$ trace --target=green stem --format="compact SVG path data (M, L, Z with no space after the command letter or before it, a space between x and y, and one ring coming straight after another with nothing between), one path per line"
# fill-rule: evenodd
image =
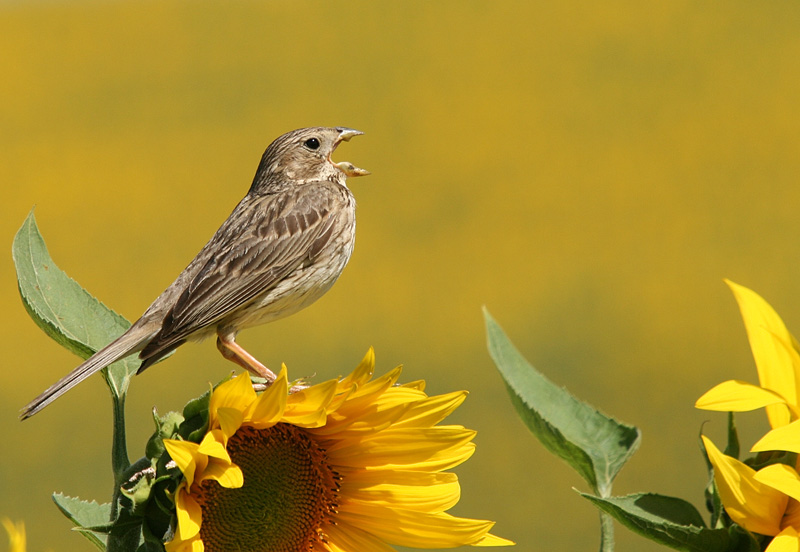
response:
M112 460L112 468L114 479L114 488L112 504L111 521L117 518L118 511L118 503L121 493L121 486L124 482L124 476L130 465L127 449L125 425L125 393L120 396L113 396L113 407Z
M130 464L127 449L125 425L125 390L118 394L114 393L112 388L113 412L112 457L112 469L114 477L114 488L111 511L111 521L116 523L108 536L107 547L107 552L135 552L139 544L141 531L140 524L134 523L125 523L131 515L126 510L120 511L121 489L126 477Z
M600 552L613 552L614 548L614 535L613 518L604 512L600 512L601 535Z

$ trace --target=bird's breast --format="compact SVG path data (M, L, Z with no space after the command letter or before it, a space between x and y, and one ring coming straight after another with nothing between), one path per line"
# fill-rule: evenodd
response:
M355 215L355 200L346 187L341 197L341 203L333 207L328 216L332 216L330 237L323 246L315 250L285 278L257 297L247 305L232 313L216 326L220 328L233 328L237 330L273 321L293 314L313 303L328 291L338 279L348 262L354 249L356 220Z

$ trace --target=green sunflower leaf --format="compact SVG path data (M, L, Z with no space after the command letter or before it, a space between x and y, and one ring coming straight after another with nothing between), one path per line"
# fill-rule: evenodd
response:
M556 385L530 365L514 346L488 312L484 308L489 352L505 382L513 404L522 420L546 448L572 466L600 496L609 496L613 480L621 468L637 449L640 442L640 431L635 427L624 424L599 412L589 405L578 400L565 389Z
M69 497L59 493L54 493L52 497L57 507L72 523L76 525L76 529L98 548L102 551L106 551L107 536L97 529L105 527L110 528L109 520L111 513L111 504L99 504L94 501L89 502L77 498Z
M689 552L758 552L759 547L755 540L746 532L736 527L711 529L706 526L700 514L695 507L682 499L649 493L636 494L620 497L602 497L579 493L602 511L612 516L622 524L634 532L656 542L674 549Z
M14 238L12 254L16 268L19 291L26 310L37 325L56 342L77 355L85 359L120 335L130 327L130 322L101 303L61 270L52 260L35 221L33 209L28 216ZM118 398L125 393L129 379L136 371L141 363L135 355L117 362L108 367L107 382Z

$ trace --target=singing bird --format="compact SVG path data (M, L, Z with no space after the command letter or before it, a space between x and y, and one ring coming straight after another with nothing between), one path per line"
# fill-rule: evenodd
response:
M110 364L136 352L142 360L139 373L188 340L201 340L216 334L218 348L223 356L258 376L274 381L274 374L234 341L241 329L286 317L308 306L319 298L334 284L350 258L355 240L355 199L346 184L346 178L371 174L347 162L334 163L330 156L340 143L363 133L347 127L297 129L279 137L267 147L248 192L209 241L176 279L126 332L85 361L23 408L19 417L26 419L38 412L86 378Z

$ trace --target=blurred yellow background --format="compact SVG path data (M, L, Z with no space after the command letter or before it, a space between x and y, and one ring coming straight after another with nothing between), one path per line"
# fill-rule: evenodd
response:
M593 550L598 544L597 512L570 488L588 490L579 477L545 451L518 421L485 348L481 306L485 304L533 364L581 398L644 431L642 448L616 479L615 494L652 491L686 498L702 509L705 468L696 445L700 427L721 444L725 416L693 410L694 400L715 383L732 378L755 381L755 371L735 301L722 281L724 276L758 291L800 333L800 270L797 253L800 158L800 5L788 3L488 2L207 2L95 1L0 2L0 180L4 189L0 235L8 246L32 205L54 260L85 288L133 321L192 258L247 190L264 147L280 133L307 125L346 125L366 132L335 154L374 172L350 183L359 203L357 250L339 282L319 303L289 319L244 332L239 341L271 367L286 361L292 374L329 378L350 370L372 344L382 371L403 363L405 381L426 378L432 394L467 388L471 397L451 419L479 430L477 455L457 470L463 485L457 515L498 520L495 533L518 541L518 550ZM91 550L49 501L51 491L106 501L110 495L110 404L100 377L93 378L23 425L15 419L18 409L78 362L33 326L18 297L9 253L1 257L3 368L0 372L0 515L27 521L30 552ZM138 458L152 429L150 408L178 409L232 369L209 343L187 346L134 381L128 402L130 453ZM746 447L765 426L762 413L740 416ZM659 549L618 527L618 550Z

